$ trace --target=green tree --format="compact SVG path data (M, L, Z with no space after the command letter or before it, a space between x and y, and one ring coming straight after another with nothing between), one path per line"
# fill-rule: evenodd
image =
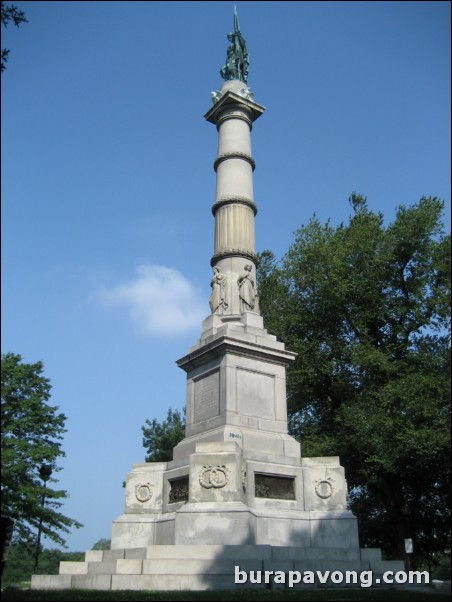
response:
M61 514L58 510L62 504L60 500L67 498L67 491L54 489L48 484L57 482L55 478L49 477L47 482L42 479L43 467L54 474L59 470L57 463L58 458L65 455L61 447L66 417L61 413L57 413L58 408L47 403L50 397L51 385L49 380L43 376L43 364L39 362L32 364L23 363L20 355L8 353L1 356L1 412L2 430L1 437L2 453L1 466L2 516L9 516L16 520L14 532L15 541L35 542L35 533L41 528L43 535L64 546L64 541L60 533L67 533L71 527L81 527L78 522Z
M35 547L25 543L11 544L8 554L8 560L2 578L2 587L30 582L34 571L35 551ZM59 563L62 561L84 561L84 552L66 552L56 549L45 549L40 553L39 574L58 574L59 570Z
M111 546L111 540L109 539L103 538L94 543L92 550L110 550Z
M17 9L17 7L13 5L7 5L2 0L1 5L1 17L2 25L6 28L9 23L13 22L18 28L21 23L28 22L23 11ZM9 56L9 49L1 48L1 73L6 69L6 64L8 60Z
M156 419L151 420L146 420L145 424L142 428L143 436L143 445L147 453L145 460L147 462L162 462L171 461L173 449L185 436L185 416L178 410L174 411L170 408L167 415L167 419L160 424Z
M280 263L268 251L262 254L259 286L261 307L267 329L284 341L289 349L298 353L297 362L288 372L288 403L290 432L300 441L304 456L340 455L348 480L351 507L360 520L363 543L380 546L391 556L404 557L404 538L412 538L417 555L432 560L436 552L449 547L450 488L450 236L444 233L441 220L443 205L437 198L422 198L415 206L398 208L395 222L385 225L383 215L370 211L365 198L355 194L350 199L354 211L348 223L335 228L329 223L323 225L315 218L296 232L295 241Z

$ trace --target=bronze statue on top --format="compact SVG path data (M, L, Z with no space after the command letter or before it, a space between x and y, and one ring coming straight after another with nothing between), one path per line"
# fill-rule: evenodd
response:
M248 82L248 76L249 56L245 40L240 31L236 7L234 5L234 33L227 34L227 37L231 44L227 49L227 54L226 63L220 71L221 77L225 80L239 80L247 84Z

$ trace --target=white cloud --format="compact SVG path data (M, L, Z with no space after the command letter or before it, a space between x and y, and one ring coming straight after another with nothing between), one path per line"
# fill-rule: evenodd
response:
M126 307L139 332L144 334L162 336L184 334L193 329L200 329L202 319L206 317L207 312L206 301L202 299L199 291L179 272L175 269L157 265L141 265L136 268L136 278L110 289L103 289L100 293L100 298L105 306L121 306Z

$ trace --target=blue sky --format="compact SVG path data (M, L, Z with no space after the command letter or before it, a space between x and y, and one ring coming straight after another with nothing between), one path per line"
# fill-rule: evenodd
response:
M210 209L214 199L217 131L202 118L211 105L211 91L219 89L228 42L226 35L233 27L233 2L14 2L25 12L29 23L5 29L2 44L12 50L2 81L2 350L21 354L26 362L42 360L53 387L52 403L68 416L59 486L71 494L62 511L86 525L66 538L70 550L85 550L102 537L110 538L112 520L123 512L124 499L122 483L132 463L144 461L141 428L147 418L164 419L169 407L182 408L185 403L185 374L174 364L199 337L202 318L208 316L214 224ZM398 204L412 205L422 196L437 196L446 202L445 224L450 222L450 2L255 2L237 2L240 24L250 52L250 85L257 101L268 109L252 129L255 186L257 250L271 249L279 258L288 250L294 231L316 213L320 220L338 224L349 219L349 193L356 191L368 197L369 206L392 220Z

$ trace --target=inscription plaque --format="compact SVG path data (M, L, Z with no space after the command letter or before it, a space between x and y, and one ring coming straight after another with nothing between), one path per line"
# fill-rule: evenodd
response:
M269 475L256 473L255 476L255 497L264 498L295 500L294 482L295 478L293 477Z
M238 367L236 372L237 398L237 403L238 413L248 416L253 416L266 419L275 419L275 381L273 376L261 373L243 369Z
M197 423L219 415L219 372L216 372L194 382L194 422Z

